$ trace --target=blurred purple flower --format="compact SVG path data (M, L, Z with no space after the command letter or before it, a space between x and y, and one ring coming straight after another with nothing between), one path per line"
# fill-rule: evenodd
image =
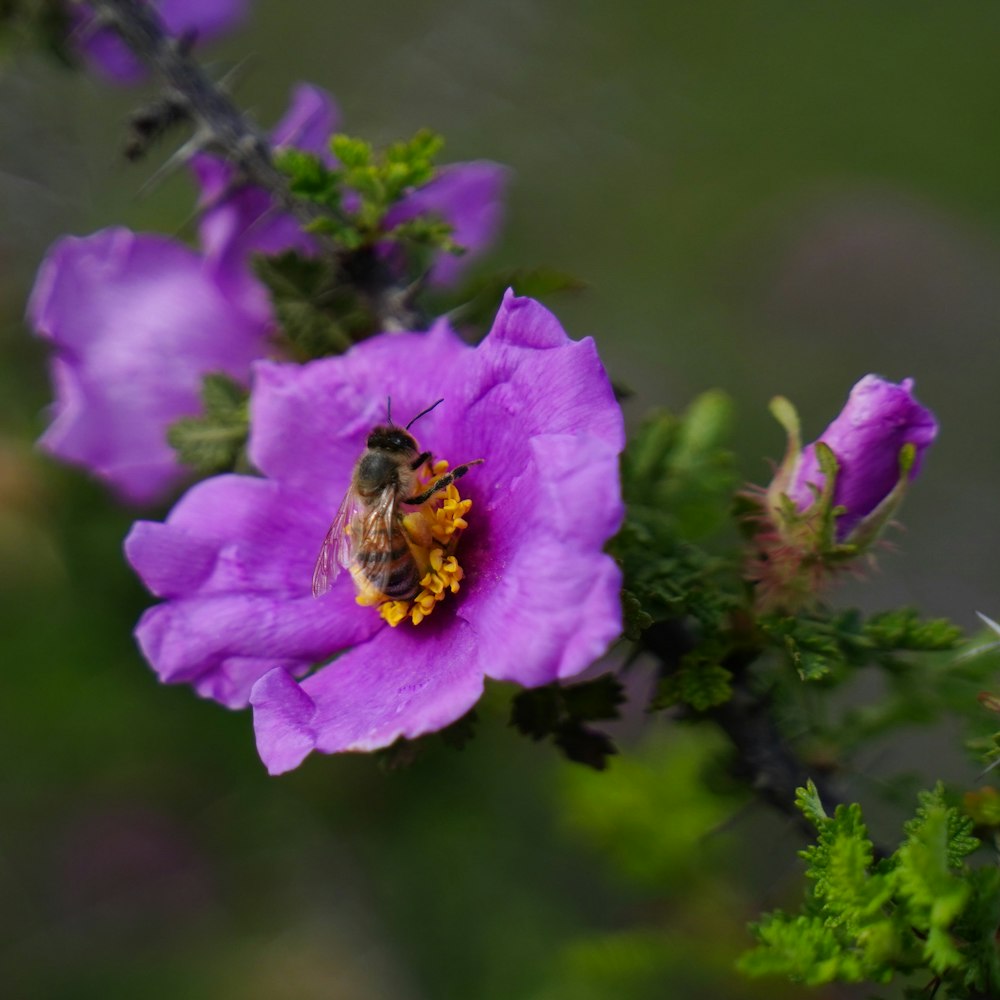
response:
M204 209L200 226L203 255L163 236L135 234L121 228L108 229L84 238L67 237L55 243L40 267L28 310L29 321L57 348L51 365L56 393L52 424L39 443L54 455L92 470L132 503L149 503L161 498L183 473L166 439L166 428L180 417L199 413L201 376L218 370L246 382L251 361L264 356L272 319L269 295L248 267L252 253L278 253L291 247L309 253L314 244L291 216L275 210L266 191L247 185L233 187L233 167L206 154L195 158L194 168L203 190ZM412 196L427 198L427 207L454 205L456 226L474 242L486 236L501 169L489 163L450 166ZM330 96L317 88L302 84L294 89L290 109L271 134L276 147L291 145L322 155L339 116Z
M837 540L842 541L890 495L900 478L900 453L905 444L913 444L916 450L915 459L909 473L911 481L919 473L925 451L936 437L938 426L933 414L912 396L913 379L896 384L869 373L854 386L843 409L819 439L830 448L837 460L839 468L834 487L833 504L846 510L837 520ZM813 443L804 449L786 492L800 511L809 508L817 496L812 487L822 489L824 479Z
M63 237L51 248L41 266L28 305L28 320L56 349L51 364L56 393L51 424L40 440L41 447L66 461L85 466L112 485L121 496L137 504L155 501L184 474L166 438L166 428L180 417L200 412L201 375L221 371L246 383L252 361L265 353L266 326L250 315L221 288L198 253L166 237L110 228L83 238Z
M138 82L145 78L145 68L112 28L97 25L96 16L88 6L71 2L68 7L73 28L71 37L90 68L105 78L115 83L130 84ZM225 34L240 24L246 15L248 0L151 0L168 34L176 38L191 34L200 42L212 40Z
M225 281L259 285L258 296L263 303L265 294L248 268L250 256L255 253L275 254L291 248L307 254L314 243L293 218L279 209L264 190L249 185L233 187L234 172L228 164L204 154L194 159L195 175L202 189L201 239L208 257L218 265ZM384 222L388 229L423 213L433 212L452 225L454 241L466 249L460 257L443 253L432 268L430 282L441 286L456 282L467 265L486 250L497 236L502 219L502 197L508 174L507 168L486 160L442 166L428 183L413 191L392 209ZM327 91L302 83L293 90L289 110L271 135L275 147L292 147L320 156L329 167L335 165L328 142L340 124L339 110Z
M201 245L220 282L232 295L237 296L265 322L271 311L267 291L250 270L249 261L253 254L276 254L292 249L309 254L315 247L315 240L303 231L294 217L275 208L271 196L262 188L236 182L236 171L232 165L214 156L201 153L192 159L192 168L201 190L199 232ZM340 112L333 100L323 89L300 83L293 89L288 110L269 136L274 148L292 147L319 155L331 166L328 140L339 124Z
M481 696L485 676L534 686L574 676L591 664L620 632L620 570L602 548L623 517L617 459L624 442L623 419L592 340L570 341L553 315L537 303L508 293L489 336L471 349L442 320L428 333L375 337L342 356L299 366L262 362L255 366L249 457L267 477L223 476L201 482L184 496L164 523L137 522L126 541L126 556L154 594L165 600L145 613L135 633L144 653L163 681L187 684L233 708L252 702L259 753L272 774L295 768L309 752L368 751L444 727L467 712ZM462 481L462 492L474 502L459 554L466 573L461 589L420 625L389 628L372 608L358 607L350 574L341 574L321 599L310 596L313 561L372 427L383 420L385 397L391 392L394 412L413 416L441 396L445 402L421 420L421 443L452 463L484 458Z

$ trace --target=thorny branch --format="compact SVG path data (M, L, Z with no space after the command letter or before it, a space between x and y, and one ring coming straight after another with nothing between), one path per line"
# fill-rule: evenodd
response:
M163 79L170 98L189 112L196 125L196 144L200 147L220 154L237 166L246 179L270 192L282 207L304 223L312 222L317 216L317 207L294 197L284 176L274 165L268 140L259 129L236 105L188 53L189 46L184 39L175 39L168 34L154 8L141 0L91 0L91 5L101 22L114 28L136 56Z
M170 37L153 7L142 0L89 0L100 22L115 29L135 55L164 80L165 88L164 100L175 109L181 109L194 120L196 132L189 146L219 154L237 167L243 180L268 191L280 206L305 226L317 219L325 211L316 203L294 197L284 174L275 167L269 140L189 54L190 40ZM418 328L421 319L413 300L420 283L400 288L393 272L380 257L365 248L352 254L332 245L329 252L368 302L378 330L389 332Z

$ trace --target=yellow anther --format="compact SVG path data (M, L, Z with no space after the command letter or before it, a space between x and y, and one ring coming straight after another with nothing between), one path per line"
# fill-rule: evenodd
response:
M356 599L360 605L378 605L379 614L392 628L409 619L415 626L425 619L448 593L458 593L464 574L455 554L460 534L469 525L463 516L472 508L472 501L462 498L456 486L452 483L443 491L435 495L419 509L405 515L401 523L418 566L423 573L418 593L410 600L392 600L371 589L360 572L354 574L359 592ZM420 483L424 489L449 470L449 464L444 459L433 463L430 476Z

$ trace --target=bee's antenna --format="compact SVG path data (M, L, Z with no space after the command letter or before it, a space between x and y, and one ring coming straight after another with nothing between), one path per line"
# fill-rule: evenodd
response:
M387 422L390 426L392 424L391 415L391 395L387 397Z
M429 407L417 415L406 425L405 429L409 430L413 423L423 416L434 410L438 405L444 401L442 397Z

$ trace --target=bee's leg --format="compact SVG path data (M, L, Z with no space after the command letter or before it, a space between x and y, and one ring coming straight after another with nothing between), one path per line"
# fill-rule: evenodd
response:
M432 456L431 451L426 451L418 455L410 464L410 469L414 471L420 468L425 462L429 462Z
M434 484L429 487L422 493L413 497L405 498L403 502L410 505L421 505L437 493L442 491L458 479L465 475L469 470L471 466L483 463L484 459L478 459L458 466L438 479Z

